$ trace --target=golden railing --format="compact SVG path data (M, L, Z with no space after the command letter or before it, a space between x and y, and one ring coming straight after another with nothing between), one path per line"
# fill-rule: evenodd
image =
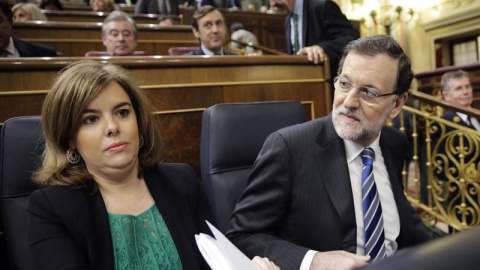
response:
M446 223L450 228L450 232L464 230L480 224L480 132L453 122L447 121L440 117L445 110L455 110L480 119L480 110L467 110L450 105L432 96L414 91L411 96L417 106L405 106L397 125L401 131L406 133L412 146L409 164L404 167L403 176L404 191L408 199L419 211L423 221L433 227L437 225L439 221Z

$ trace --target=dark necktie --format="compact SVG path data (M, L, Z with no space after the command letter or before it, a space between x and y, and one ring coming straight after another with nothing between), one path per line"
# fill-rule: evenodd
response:
M363 164L362 171L362 189L363 211L364 220L365 240L365 254L371 256L370 263L381 259L385 257L385 242L383 218L381 205L379 196L374 179L373 168L374 150L371 148L365 148L361 154Z
M293 51L293 55L296 55L299 50L299 40L298 23L298 18L297 14L293 13L292 15L294 32L294 38Z

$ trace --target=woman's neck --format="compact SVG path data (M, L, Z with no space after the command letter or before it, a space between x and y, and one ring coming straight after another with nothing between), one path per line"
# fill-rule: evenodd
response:
M143 178L138 178L136 174L121 181L102 180L98 181L99 190L105 203L108 213L137 215L143 212L153 205L154 201Z

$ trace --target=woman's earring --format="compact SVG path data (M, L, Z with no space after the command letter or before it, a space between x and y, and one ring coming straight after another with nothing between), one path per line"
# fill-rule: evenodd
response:
M143 148L142 147L144 144L144 139L143 135L140 135L139 140L139 148Z
M69 148L66 153L66 157L69 163L74 165L80 162L82 158L78 152L77 150Z

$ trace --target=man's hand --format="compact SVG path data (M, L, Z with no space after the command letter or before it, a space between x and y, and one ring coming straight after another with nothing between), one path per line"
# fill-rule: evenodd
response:
M309 270L349 270L366 265L370 259L370 255L362 256L344 251L330 251L326 252L317 252L315 255Z
M305 47L301 49L297 52L297 55L307 55L309 61L313 61L315 65L316 64L325 61L326 55L322 47L321 47L317 45L312 45L314 46Z
M280 270L280 268L267 258L262 258L258 256L255 256L252 260L252 262L262 270Z

